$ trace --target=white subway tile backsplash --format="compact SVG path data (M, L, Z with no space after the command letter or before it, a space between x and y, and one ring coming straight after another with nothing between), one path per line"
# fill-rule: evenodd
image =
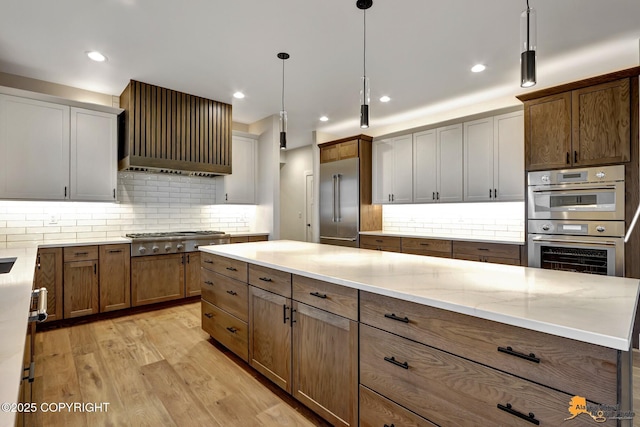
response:
M34 246L38 240L54 241L75 238L93 238L116 237L133 232L196 229L209 229L250 232L255 223L256 206L237 206L215 205L215 179L126 172L119 172L118 177L118 203L47 202L31 201L0 201L0 248L9 247Z

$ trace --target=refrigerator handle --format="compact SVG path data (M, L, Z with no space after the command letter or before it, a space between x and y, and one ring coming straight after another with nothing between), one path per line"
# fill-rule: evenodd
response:
M337 197L336 195L337 203L337 216L336 221L339 222L341 221L341 213L340 196L341 178L341 174L337 174Z
M333 174L332 177L333 188L332 191L332 222L336 222L336 178L337 178L336 174Z

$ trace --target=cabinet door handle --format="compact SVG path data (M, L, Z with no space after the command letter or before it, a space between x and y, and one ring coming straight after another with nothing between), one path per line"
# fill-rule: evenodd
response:
M231 295L234 296L238 295L237 292L236 292L232 290L227 290L226 292Z
M435 200L435 192L433 192L432 195L432 200Z
M67 195L67 188L65 185L64 190L64 196L66 199Z
M237 271L237 269L233 267L226 267L226 270L233 271Z
M327 295L325 294L321 294L318 292L311 292L310 295L323 299L326 299L327 297Z
M393 202L395 200L395 196L393 193L391 196L391 201Z
M94 275L98 274L97 273L97 263L94 263Z
M420 246L430 246L430 244L428 243L420 243Z
M296 310L292 308L291 309L290 323L291 327L293 327L293 323L295 323L298 321L294 320L294 313L298 310Z
M226 329L230 332L234 334L239 330L233 327L227 327Z
M408 317L401 317L397 316L393 313L391 314L384 314L384 317L390 319L398 321L405 323L409 323L409 321Z
M204 283L207 285L212 286L215 284L211 281L204 281Z
M570 164L570 156L569 152L566 152L566 164Z
M393 357L384 357L384 360L397 366L408 370L409 368L408 362L404 362L402 363L396 360L395 357L391 356Z
M487 248L478 248L479 251L489 251L489 249Z
M225 201L228 201L228 195L226 192L225 197Z
M186 259L187 257L187 262L189 265L190 261L190 254L187 254Z
M492 191L493 190L489 189L489 194L490 200L492 197Z
M259 280L267 282L272 282L273 280L271 278L267 277L260 277Z
M388 200L390 203L391 199L391 194L388 194ZM65 195L66 197L66 192Z
M540 359L536 357L534 353L530 353L527 355L528 354L518 352L513 350L512 347L508 346L506 347L498 347L497 350L504 353L517 357L536 363L540 363Z
M497 189L494 188L494 199L497 199Z
M578 155L577 151L574 151L574 163L578 163Z
M204 263L213 264L213 261L208 259L206 259L205 258Z
M204 316L211 319L212 317L213 319L213 314L211 313L204 313Z
M286 304L283 304L283 323L286 324L289 319L289 317L287 317L287 310L288 308Z
M440 200L439 192L436 192L436 199L439 200Z
M88 254L88 252L75 252L74 255L77 256L87 256Z
M107 252L112 253L121 253L124 251L121 249L117 249L119 250L110 250Z
M37 268L40 269L41 269L41 257L39 254L37 257Z
M497 408L501 410L509 413L515 416L525 420L533 424L537 425L541 424L539 420L535 419L535 415L530 411L528 415L520 412L513 409L511 404L507 403L506 405L497 404Z
M116 190L114 187L113 192L113 198L116 199Z

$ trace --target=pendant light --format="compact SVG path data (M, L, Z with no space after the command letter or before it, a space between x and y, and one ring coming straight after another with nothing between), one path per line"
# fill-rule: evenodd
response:
M369 80L366 74L366 10L372 6L374 0L356 0L356 6L363 11L363 76L361 80L360 93L360 127L364 129L369 127L369 115L370 89Z
M287 114L285 110L284 101L285 80L284 65L284 61L291 56L287 53L282 52L277 54L277 57L282 60L282 108L280 112L279 124L280 136L280 149L285 151L286 147L287 118Z
M527 9L521 14L520 25L521 68L521 87L526 88L536 85L536 14L534 9L529 7L529 0L527 0Z

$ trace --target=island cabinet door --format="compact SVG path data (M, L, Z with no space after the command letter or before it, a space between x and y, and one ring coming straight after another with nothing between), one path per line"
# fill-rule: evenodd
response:
M358 381L358 322L294 301L292 314L293 328L293 396L335 426L353 426L357 425Z
M587 414L579 414L573 396L511 375L468 360L362 324L360 330L360 380L363 385L431 421L441 426L528 426L532 425L549 426L570 425L563 421L578 412L571 425L593 425L594 420ZM615 426L616 420L610 419L598 425Z
M290 321L291 307L291 299L276 294L253 286L249 286L249 311L250 315L249 344L249 363L258 371L284 390L290 393L292 392L291 379L291 365L292 361L291 340L291 325Z
M39 289L43 287L47 288L48 293L47 302L48 321L59 320L63 318L63 263L62 248L41 248L38 251L35 275L35 288Z
M84 261L64 262L64 316L66 319L80 316L95 314L99 312L98 277L98 260L88 260Z

